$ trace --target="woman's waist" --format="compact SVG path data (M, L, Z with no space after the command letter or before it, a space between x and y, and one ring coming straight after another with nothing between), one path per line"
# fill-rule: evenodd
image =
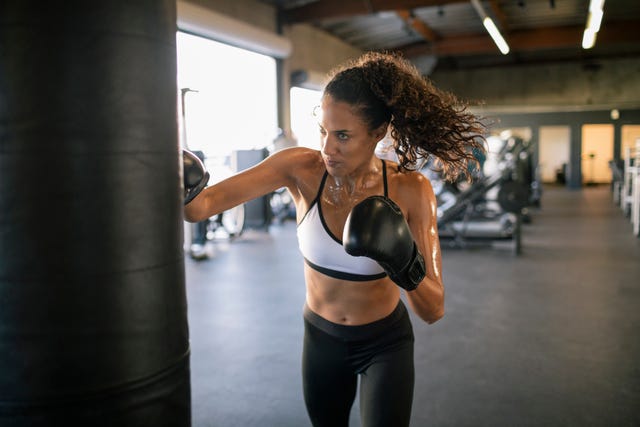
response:
M311 269L305 269L305 277L307 285L306 304L309 309L323 318L334 323L349 326L364 325L385 318L397 307L400 295L399 288L387 278L366 282L355 282L336 279L325 276Z
M383 334L392 329L397 327L398 323L404 320L408 322L408 313L402 301L397 299L391 310L383 316L371 321L362 324L340 323L341 318L334 319L328 318L312 309L312 308L307 302L304 307L304 316L305 320L315 327L332 336L349 340L357 340L368 339L378 335ZM339 320L337 322L332 320Z

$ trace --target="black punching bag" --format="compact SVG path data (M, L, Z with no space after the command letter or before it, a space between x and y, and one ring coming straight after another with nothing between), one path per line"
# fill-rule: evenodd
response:
M147 427L190 425L189 347L184 273L181 175L176 114L176 23L175 0L69 0L53 2L26 0L1 0L0 5L0 427L82 426Z

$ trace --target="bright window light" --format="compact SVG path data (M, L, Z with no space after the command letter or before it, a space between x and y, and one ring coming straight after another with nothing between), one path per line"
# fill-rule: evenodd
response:
M315 109L320 103L321 91L297 87L292 87L290 92L291 112L291 125L292 131L298 143L298 145L315 149L320 149L320 136L318 124L318 118L313 114Z
M189 88L197 92L187 93L185 99L185 114L186 142L189 149L203 151L207 157L226 156L237 150L261 149L271 144L277 133L277 104L276 71L275 60L271 57L181 32L177 32L177 79L178 89Z

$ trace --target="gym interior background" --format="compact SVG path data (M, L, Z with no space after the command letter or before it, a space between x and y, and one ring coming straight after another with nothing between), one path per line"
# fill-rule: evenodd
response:
M436 85L472 102L472 109L491 120L492 148L476 186L438 187L447 307L445 319L430 327L415 321L417 373L412 426L640 426L640 339L640 238L640 39L640 7L634 0L605 2L602 28L592 51L581 48L576 26L557 24L562 15L587 23L588 1L468 1L376 2L213 0L68 3L44 6L38 2L11 0L0 6L0 426L100 425L145 426L307 426L299 372L304 292L292 210L285 192L277 192L194 226L182 223L178 153L180 146L201 152L214 181L257 162L274 150L291 145L315 146L313 111L327 71L374 43L394 49L388 26L409 38L396 41ZM482 31L482 12L496 19L513 45L510 54L503 56ZM516 27L510 18L543 14L541 29ZM459 28L451 36L437 18ZM357 400L350 425L359 425Z

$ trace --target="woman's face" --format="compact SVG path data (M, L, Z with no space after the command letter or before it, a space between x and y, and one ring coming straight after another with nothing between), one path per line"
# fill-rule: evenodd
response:
M319 126L321 141L321 153L328 172L331 176L340 177L347 176L363 168L367 168L373 157L376 144L385 136L387 126L383 126L371 133L366 124L350 104L334 100L331 96L327 95L322 98L321 107L321 114L319 118Z

